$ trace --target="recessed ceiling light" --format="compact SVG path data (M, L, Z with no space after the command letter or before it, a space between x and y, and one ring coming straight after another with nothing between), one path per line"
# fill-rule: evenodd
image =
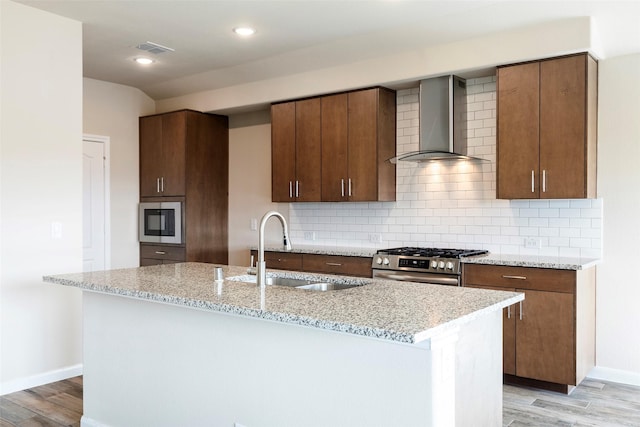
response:
M154 62L152 59L144 57L138 57L134 59L135 62L142 65L148 65Z
M233 29L233 32L239 35L244 36L249 36L255 34L256 30L252 28L248 27L237 27Z

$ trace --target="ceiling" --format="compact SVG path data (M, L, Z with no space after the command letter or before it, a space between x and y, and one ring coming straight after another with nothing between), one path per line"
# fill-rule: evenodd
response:
M83 22L83 64L85 77L137 87L156 100L314 70L444 43L463 40L522 27L575 17L592 16L603 57L640 52L640 1L519 1L355 0L260 0L256 1L234 0L15 0L20 3ZM132 60L147 53L135 47L147 40L176 50L152 56L156 63L141 67ZM243 39L232 32L232 28L246 25L256 28L257 34Z

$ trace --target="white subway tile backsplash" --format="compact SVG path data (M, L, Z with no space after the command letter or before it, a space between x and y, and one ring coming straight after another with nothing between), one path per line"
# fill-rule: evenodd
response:
M485 162L398 163L397 168L397 202L347 203L296 203L290 205L290 224L293 243L304 244L304 232L316 231L316 245L376 247L423 246L482 248L496 253L565 256L601 257L602 235L602 200L499 200L495 198L496 181L496 85L495 75L467 80L468 155L484 158ZM418 150L419 142L419 92L418 87L397 91L397 154ZM524 237L535 237L541 242L541 248L524 248ZM381 233L382 243L371 243L368 236L372 233Z

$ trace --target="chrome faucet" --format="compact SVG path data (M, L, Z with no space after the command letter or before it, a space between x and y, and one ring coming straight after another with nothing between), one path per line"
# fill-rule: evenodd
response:
M283 215L275 211L269 211L262 217L259 230L258 254L257 277L257 282L258 286L265 286L266 282L266 263L264 257L264 240L265 226L269 218L276 216L282 225L283 229L283 240L284 248L287 252L292 250L288 235L288 225Z

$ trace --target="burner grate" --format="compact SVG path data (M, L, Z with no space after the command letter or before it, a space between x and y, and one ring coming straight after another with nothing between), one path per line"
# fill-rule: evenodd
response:
M380 250L376 253L380 254L406 256L427 257L456 258L460 258L470 256L488 254L487 250L460 249L440 248L401 247L400 247L399 248L395 248Z

